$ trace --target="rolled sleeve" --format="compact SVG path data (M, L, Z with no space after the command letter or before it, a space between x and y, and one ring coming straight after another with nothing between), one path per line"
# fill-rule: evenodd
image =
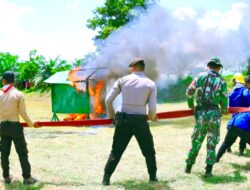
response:
M228 102L227 87L227 83L225 82L221 84L223 85L222 86L220 94L221 98L221 99L220 103L222 112L225 112L223 113L227 112Z
M197 84L196 80L191 81L193 82L188 86L186 93L187 101L189 109L190 108L194 107L194 96L196 89L196 82Z
M153 87L153 88L149 96L148 109L148 114L150 119L153 120L154 120L154 117L155 119L157 108L156 110L157 100L157 89L155 83Z
M114 100L121 91L120 83L119 80L117 80L112 88L109 92L105 100L107 110L108 114L109 119L110 118L114 118L115 116L115 111L113 106L113 102Z

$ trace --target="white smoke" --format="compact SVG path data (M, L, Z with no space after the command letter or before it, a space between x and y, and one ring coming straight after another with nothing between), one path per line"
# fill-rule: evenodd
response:
M232 4L231 9L223 12L216 10L205 10L203 14L197 12L191 8L178 8L173 13L157 4L148 8L148 11L143 14L138 18L133 20L119 30L111 34L98 48L101 50L95 61L90 63L88 67L109 67L111 72L105 72L101 74L112 76L110 75L120 76L126 74L128 70L128 65L131 60L136 57L141 57L145 59L146 67L146 74L153 79L160 79L162 75L175 75L180 76L189 73L197 72L206 67L206 64L211 57L218 57L221 61L225 69L234 69L246 61L250 56L250 20L248 17L250 10L250 6L245 3Z

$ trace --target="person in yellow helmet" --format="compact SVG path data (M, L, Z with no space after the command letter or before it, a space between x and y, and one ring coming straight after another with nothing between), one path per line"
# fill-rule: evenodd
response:
M240 73L235 73L232 79L232 80L234 84L234 88L233 92L229 95L229 107L248 107L250 106L249 103L250 101L246 101L246 98L250 97L249 93L248 84L249 81L247 79L245 82L244 76ZM246 143L245 141L241 139L239 145L239 155L242 156L244 155L244 150L246 147ZM232 152L231 147L228 147L227 152ZM239 113L236 113L231 116L234 117ZM246 85L245 83L246 81Z

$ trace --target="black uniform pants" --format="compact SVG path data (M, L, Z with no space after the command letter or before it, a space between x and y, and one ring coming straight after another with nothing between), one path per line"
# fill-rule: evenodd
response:
M228 130L225 138L224 141L221 146L219 150L217 155L217 159L220 159L223 155L227 149L229 147L236 141L237 137L239 137L245 142L249 144L250 144L250 131L245 131L234 126L231 126Z
M13 140L15 147L15 148L19 158L22 170L22 174L23 178L28 178L32 175L30 175L31 171L31 167L29 162L28 159L28 153L27 146L24 135L23 131L23 127L21 126L19 122L15 122L6 121L2 122L1 122L0 126L1 128L0 132L1 136L1 164L3 171L3 176L4 178L9 177L9 157L11 149L11 144Z
M147 117L144 115L136 115L121 113L117 113L114 124L115 124L115 130L113 138L113 142L112 149L107 162L104 170L106 174L111 174L113 173L121 158L121 157L132 137L134 135L138 143L142 153L145 158L148 172L151 175L155 175L157 169L156 164L155 152L152 134L151 134L147 120Z
M244 150L246 147L246 141L241 138L239 144L239 149L240 151L244 151ZM228 147L228 149L232 148L230 147L232 146ZM236 142L236 139L235 140Z

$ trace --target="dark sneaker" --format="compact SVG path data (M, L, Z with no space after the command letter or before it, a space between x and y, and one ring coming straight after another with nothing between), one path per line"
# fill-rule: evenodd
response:
M212 171L213 165L207 165L206 168L205 177L212 177L213 175L212 176Z
M153 178L151 178L149 179L149 183L154 183L159 181L157 177Z
M208 178L209 177L213 177L213 174L212 173L208 173L206 172L204 176L204 177Z
M158 179L156 175L156 172L153 172L149 173L149 183L159 182L158 181Z
M37 181L38 180L32 177L28 178L23 180L23 184L28 184L26 185L35 184Z
M227 151L228 153L232 153L232 152L231 148L228 148Z
M12 179L10 178L12 177L6 177L5 179L4 177L4 181L6 184L10 184Z
M104 174L103 181L102 180L102 185L107 186L111 185L110 184L110 180L111 174Z

